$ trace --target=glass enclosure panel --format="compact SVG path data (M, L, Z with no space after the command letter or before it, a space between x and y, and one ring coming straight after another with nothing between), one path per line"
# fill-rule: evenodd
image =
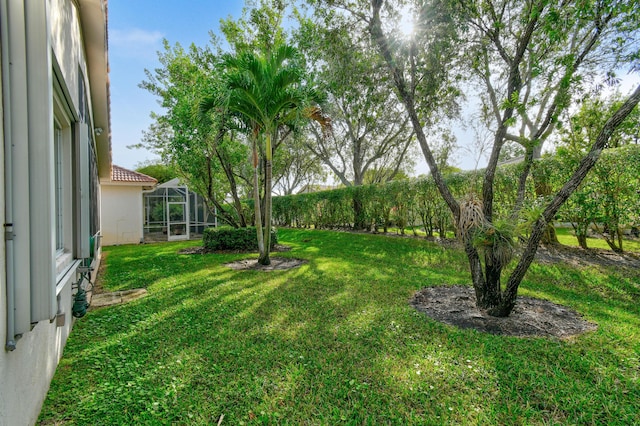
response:
M144 241L162 241L192 238L201 238L205 228L215 226L215 214L208 209L202 197L195 193L191 192L184 186L161 186L152 191L144 194Z
M169 202L168 205L169 218L168 223L168 233L169 239L173 239L170 237L184 236L184 238L188 238L187 228L188 224L187 219L187 204L183 202L184 203L173 203Z

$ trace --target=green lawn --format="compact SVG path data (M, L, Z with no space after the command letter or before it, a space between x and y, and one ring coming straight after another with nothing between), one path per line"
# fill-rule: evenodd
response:
M558 237L558 240L561 244L571 246L578 247L579 245L576 237L575 237L573 229L569 228L556 228L556 233ZM636 239L624 239L623 244L623 250L626 252L640 253L640 240ZM604 239L587 237L587 247L595 249L600 249L611 250L609 246Z
M308 259L308 263L297 269L271 272L233 271L222 264L247 256L235 254L179 255L176 251L197 242L111 247L105 249L107 268L103 283L110 290L146 287L150 295L128 304L92 311L76 323L39 418L43 424L114 425L144 424L215 425L223 414L223 425L260 424L362 425L447 424L640 424L640 272L533 264L520 294L545 298L572 307L599 325L599 330L568 341L501 337L445 326L413 310L407 303L414 291L428 285L468 284L469 279L463 253L421 240L323 231L280 230L279 241L292 247L292 251L275 255Z

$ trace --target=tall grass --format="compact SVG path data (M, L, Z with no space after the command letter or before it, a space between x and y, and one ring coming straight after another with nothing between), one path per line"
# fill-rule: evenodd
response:
M413 310L407 303L414 291L426 286L470 283L463 253L421 240L320 231L280 230L280 241L293 249L277 256L305 258L309 263L288 271L234 271L223 265L244 256L235 254L179 255L177 250L195 244L191 242L105 248L107 270L102 284L109 290L147 287L149 296L126 304L92 311L75 325L40 416L41 424L154 424L215 425L224 414L222 424L236 425L249 424L639 424L640 390L640 274L607 269L533 265L522 286L521 294L545 298L574 308L599 326L597 331L567 341L502 337L442 325Z

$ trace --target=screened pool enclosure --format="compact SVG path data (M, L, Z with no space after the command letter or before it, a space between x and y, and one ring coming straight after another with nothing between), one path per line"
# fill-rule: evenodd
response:
M154 190L143 192L144 214L144 241L171 241L192 239L201 237L205 228L218 226L215 210L209 210L202 197L191 191L176 178L163 184L158 185Z

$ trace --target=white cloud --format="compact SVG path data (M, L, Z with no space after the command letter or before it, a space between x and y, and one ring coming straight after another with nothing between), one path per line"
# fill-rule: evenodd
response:
M148 31L137 28L123 30L117 29L113 29L109 31L109 47L111 55L127 57L145 57L147 58L156 56L156 51L161 47L161 41L164 36L160 31Z

